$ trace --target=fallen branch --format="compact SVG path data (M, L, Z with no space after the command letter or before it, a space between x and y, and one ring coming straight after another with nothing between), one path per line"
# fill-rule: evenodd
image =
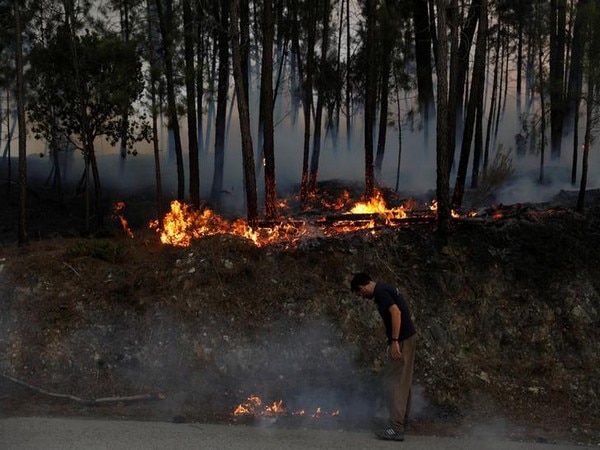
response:
M96 405L109 403L126 402L131 402L147 400L161 400L166 398L165 394L161 393L147 394L143 394L128 396L122 396L108 397L93 399L87 399L68 394L54 393L42 388L37 387L8 375L0 372L0 377L4 378L11 381L16 384L23 386L42 394L56 398L66 399L87 405Z

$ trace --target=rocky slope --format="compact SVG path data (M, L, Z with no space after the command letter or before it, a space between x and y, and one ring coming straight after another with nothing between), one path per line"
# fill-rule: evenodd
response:
M255 416L232 417L233 409L254 393L269 404L280 399L288 413L276 416L285 425L306 424L310 412L321 406L320 424L369 427L373 417L381 417L377 376L383 364L383 330L373 305L352 295L347 288L352 273L363 269L379 279L397 284L410 303L419 333L413 409L416 432L472 433L489 430L518 438L600 443L600 253L600 208L592 207L582 215L567 209L519 205L502 209L503 218L458 222L448 245L442 252L435 248L430 227L414 226L304 240L294 248L259 247L241 238L225 235L195 240L189 248L164 247L151 231L137 230L134 240L124 236L92 239L58 237L36 241L23 250L6 244L0 255L0 403L0 414L102 414L158 420L257 420ZM307 410L302 420L290 412ZM90 399L110 399L90 406ZM129 396L148 395L134 403Z

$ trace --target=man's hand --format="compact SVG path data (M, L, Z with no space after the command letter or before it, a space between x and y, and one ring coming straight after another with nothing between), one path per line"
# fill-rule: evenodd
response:
M399 341L393 341L391 342L390 351L390 355L392 359L398 359L402 357L402 354Z

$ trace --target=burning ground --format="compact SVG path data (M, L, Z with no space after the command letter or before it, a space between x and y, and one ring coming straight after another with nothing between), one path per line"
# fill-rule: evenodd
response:
M435 248L428 220L388 227L304 236L292 245L258 245L250 239L227 233L192 239L187 246L164 245L147 221L130 212L131 238L117 226L112 237L91 239L57 236L36 240L25 250L5 245L0 258L0 413L4 415L100 415L151 420L247 422L290 426L357 427L370 428L381 417L377 376L383 365L381 320L372 306L348 293L348 280L353 271L366 270L377 278L396 283L410 302L419 334L414 402L414 433L499 434L515 438L596 443L600 440L600 324L598 307L600 292L600 209L597 204L581 215L558 205L516 205L498 208L479 218L457 220L450 244L442 253ZM36 213L51 223L50 211ZM122 212L127 217L134 205L129 202Z

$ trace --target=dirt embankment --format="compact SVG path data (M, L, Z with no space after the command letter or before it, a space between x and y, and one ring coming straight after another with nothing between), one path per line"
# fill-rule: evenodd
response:
M196 240L188 249L162 246L151 232L139 230L133 240L121 236L104 239L58 238L34 242L27 248L4 247L0 262L0 372L33 386L87 400L161 393L165 399L146 402L114 402L92 407L69 399L58 399L0 379L0 412L4 415L44 413L53 414L103 414L163 420L231 420L232 409L253 393L269 401L282 399L290 409L321 407L326 411L340 410L340 423L367 426L378 413L376 377L383 364L381 323L372 305L349 294L347 281L353 272L364 269L377 278L397 284L410 302L419 334L413 414L423 433L448 424L452 433L468 432L477 424L499 423L511 435L589 442L600 440L600 311L600 210L591 208L584 216L565 209L541 210L523 207L497 221L472 221L458 226L444 252L436 250L428 227L410 227L303 241L297 248L256 247L239 237L219 236ZM35 402L22 401L35 394Z

